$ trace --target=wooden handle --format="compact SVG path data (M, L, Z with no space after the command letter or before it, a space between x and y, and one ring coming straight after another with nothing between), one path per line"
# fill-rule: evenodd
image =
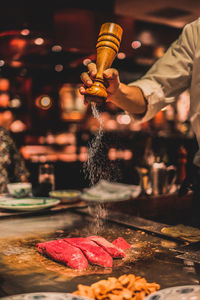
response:
M97 68L97 74L94 82L92 86L86 89L86 95L85 93L86 102L91 102L102 103L107 98L106 85L104 80L103 75L104 70L110 68L118 52L120 45L122 35L123 31L121 27L117 24L113 23L104 23L101 27L98 38L96 46L97 52L96 64Z

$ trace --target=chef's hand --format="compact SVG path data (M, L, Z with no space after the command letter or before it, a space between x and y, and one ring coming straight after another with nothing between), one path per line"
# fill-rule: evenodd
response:
M112 68L109 68L102 73L105 79L107 88L106 89L108 96L106 100L111 102L123 110L135 115L143 116L147 109L148 103L144 96L143 92L139 87L135 86L131 86L120 82L119 74L117 70ZM83 83L79 90L82 95L86 95L86 88L91 87L96 76L97 72L96 64L90 63L88 66L88 72L81 73L81 79ZM86 99L84 104L87 104Z
M108 96L106 100L107 101L111 101L112 103L112 98L118 89L120 84L119 74L117 70L112 68L109 68L103 72L103 75L107 84L107 89L106 89ZM85 91L88 87L92 86L93 82L95 79L97 72L96 64L95 63L91 63L89 64L88 65L88 72L83 72L80 77L83 83L79 90L82 95L85 95Z

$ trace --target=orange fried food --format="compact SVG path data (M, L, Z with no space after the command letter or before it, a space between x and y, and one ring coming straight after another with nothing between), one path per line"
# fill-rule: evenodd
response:
M73 293L80 296L84 296L92 299L99 300L127 300L131 299L136 300L143 300L147 296L156 291L160 289L160 285L156 283L148 283L144 277L136 276L133 274L125 274L118 278L114 277L110 277L106 280L101 280L96 282L89 286L83 285L78 285L78 290Z

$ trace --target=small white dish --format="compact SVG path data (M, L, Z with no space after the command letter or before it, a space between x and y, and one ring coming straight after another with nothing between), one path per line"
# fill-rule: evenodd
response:
M49 194L50 197L58 199L62 202L60 203L70 203L78 201L80 198L81 192L77 190L57 190L53 191L50 191Z
M144 299L147 300L200 300L200 285L187 285L183 286L177 286L163 289L151 294Z
M84 297L73 294L67 293L48 292L36 292L34 293L30 293L20 294L8 296L1 298L3 300L33 300L40 299L57 300L88 300L89 298Z
M29 182L19 182L15 183L9 183L8 182L7 187L9 194L13 196L14 197L19 198L23 197L30 196L30 195L32 191L32 184Z

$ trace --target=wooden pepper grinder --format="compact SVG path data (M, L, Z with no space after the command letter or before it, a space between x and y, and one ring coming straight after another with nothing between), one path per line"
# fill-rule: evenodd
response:
M100 104L107 99L106 84L103 75L104 70L109 69L112 64L118 52L120 45L122 35L123 31L121 27L117 24L113 23L104 23L101 27L98 38L96 46L97 52L96 64L97 68L97 74L94 82L92 86L86 89L85 99L87 103L94 102Z

